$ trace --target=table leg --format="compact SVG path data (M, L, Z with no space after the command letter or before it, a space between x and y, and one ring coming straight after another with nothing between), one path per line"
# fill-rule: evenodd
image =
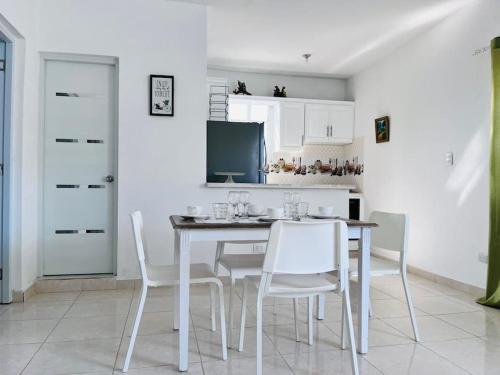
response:
M178 305L179 297L179 287L177 284L174 288L173 304L174 306L174 316L173 329L178 331L179 327L179 303ZM180 238L179 230L178 232L176 229L175 233L174 252L174 264L179 265Z
M189 299L190 277L190 235L188 230L180 230L178 234L179 238L175 245L178 246L179 262L179 298L178 303L179 333L179 371L188 371L189 327Z
M369 314L370 298L369 294L370 288L370 246L371 232L370 228L362 228L359 243L358 272L359 294L358 299L358 324L359 328L358 341L358 352L364 354L368 352L368 340L369 318Z

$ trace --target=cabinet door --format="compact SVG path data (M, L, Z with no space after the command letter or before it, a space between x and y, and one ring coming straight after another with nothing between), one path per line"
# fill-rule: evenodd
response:
M331 137L333 139L333 143L341 144L352 143L353 136L354 118L354 107L351 105L342 105L332 105L330 109L329 124L332 126Z
M296 149L302 147L304 131L304 103L280 103L280 149Z
M305 107L305 135L307 143L330 143L329 131L328 126L330 125L329 118L330 106L321 104L306 104Z

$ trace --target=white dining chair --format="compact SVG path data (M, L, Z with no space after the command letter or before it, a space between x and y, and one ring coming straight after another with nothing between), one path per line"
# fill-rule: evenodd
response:
M245 244L252 244L265 243L268 241L227 241L223 242L218 242L217 245L214 268L214 273L217 275L219 271L219 266L223 267L230 273L230 283L228 329L228 344L231 348L233 342L234 308L236 285L236 280L243 279L247 276L256 276L261 275L265 255L261 253L243 254L225 254L224 252L226 244L236 244L240 245ZM238 350L243 351L243 339L240 334Z
M335 291L342 294L343 302L342 310L347 322L351 352L352 374L359 374L355 344L349 290L348 269L349 265L348 254L348 231L346 223L342 221L301 222L289 221L277 221L272 225L261 276L252 276L244 278L243 301L242 305L246 307L248 295L248 286L251 282L258 288L257 299L257 337L256 341L257 349L257 375L262 375L262 349L263 299L267 297L288 298L296 300L298 298L308 298L308 328L309 344L312 344L313 321L312 316L314 297L328 292ZM240 337L244 335L244 315L242 317ZM332 271L337 271L337 276L331 275Z
M377 223L379 227L373 228L371 238L371 246L372 250L383 250L395 252L399 253L399 261L395 261L374 256L370 257L370 276L374 277L394 275L401 275L406 299L414 335L415 342L419 342L420 338L416 320L414 308L410 294L407 273L408 236L409 226L409 219L407 214L399 214L375 211L370 214L369 221ZM358 278L358 266L356 258L351 258L349 272L351 277Z
M174 286L179 284L179 271L177 266L173 265L154 265L150 263L147 254L143 232L143 219L141 211L135 211L131 215L133 231L142 280L142 289L137 312L123 368L123 372L127 372L128 370L136 339L149 287ZM219 295L222 354L223 360L227 360L227 354L226 331L223 286L222 282L218 279L208 264L190 264L190 284L209 284L218 286Z

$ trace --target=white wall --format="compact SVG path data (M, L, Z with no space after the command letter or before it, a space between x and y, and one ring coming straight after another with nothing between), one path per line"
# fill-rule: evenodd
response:
M345 100L346 90L346 80L342 79L298 76L245 72L215 69L208 69L208 77L228 78L230 86L230 93L237 87L237 80L244 81L248 91L254 95L263 96L273 96L274 88L275 84L281 88L285 85L288 97L293 98L321 99L328 100Z
M2 0L0 7L0 28L14 43L13 54L12 121L10 142L11 147L10 214L9 224L11 228L9 236L11 259L11 288L15 290L27 289L36 275L37 269L37 162L36 158L38 111L38 58L36 54L37 36L37 21L35 16L39 3L27 0Z
M491 89L490 53L473 57L473 52L480 47L488 46L491 39L500 35L500 2L496 0L478 0L455 14L368 70L354 77L349 83L350 96L356 100L356 136L365 136L365 163L364 192L368 211L375 209L407 212L411 219L409 264L434 273L480 287L485 287L486 266L478 261L478 252L487 252L488 236L488 166ZM390 143L376 144L374 140L374 119L383 115L391 116ZM452 168L444 164L444 153L452 150L455 155L455 164Z
M118 186L118 276L124 277L137 275L136 257L131 232L129 212L141 208L147 221L150 247L155 250L151 255L154 260L169 261L172 253L165 245L173 238L167 216L184 206L190 196L199 195L199 185L205 180L206 24L206 9L203 5L157 0L146 1L128 0L125 5L119 0L98 1L66 0L63 5L59 0L43 0L43 6L40 10L39 51L45 51L114 56L119 57L119 133L117 182ZM175 116L171 118L148 116L148 84L149 74L170 74L175 76Z

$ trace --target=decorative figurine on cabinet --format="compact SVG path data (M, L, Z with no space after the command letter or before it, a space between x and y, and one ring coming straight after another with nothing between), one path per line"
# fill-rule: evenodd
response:
M274 97L287 97L287 94L285 90L286 88L284 85L281 90L281 92L278 86L275 86L274 93Z
M238 88L234 90L233 91L234 94L239 95L253 95L247 91L245 82L241 81L238 80Z

